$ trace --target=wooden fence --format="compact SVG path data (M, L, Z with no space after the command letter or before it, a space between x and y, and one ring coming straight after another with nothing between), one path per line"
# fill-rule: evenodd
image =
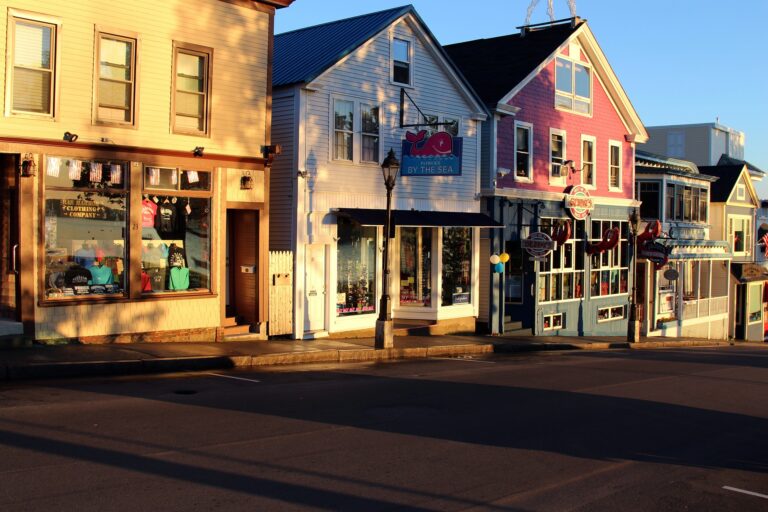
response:
M293 330L292 320L293 316L293 253L289 251L269 251L269 272L270 276L269 291L269 317L268 332L270 336L276 335L291 334Z

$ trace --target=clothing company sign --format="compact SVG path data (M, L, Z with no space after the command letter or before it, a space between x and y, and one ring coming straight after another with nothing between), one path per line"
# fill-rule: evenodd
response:
M402 152L401 175L406 176L461 176L463 138L459 137L453 137L447 132L437 132L428 137L426 129L415 134L406 131L406 139L402 141Z
M528 238L521 240L521 247L527 251L535 259L542 259L548 255L555 247L555 242L548 234L541 232L535 232L530 234Z
M61 199L59 207L59 216L63 217L106 220L108 217L107 208L101 205L97 205L89 201L78 200L74 199Z
M565 208L569 210L574 219L579 220L585 219L591 212L594 208L594 203L586 188L580 185L572 187L570 193L565 196Z

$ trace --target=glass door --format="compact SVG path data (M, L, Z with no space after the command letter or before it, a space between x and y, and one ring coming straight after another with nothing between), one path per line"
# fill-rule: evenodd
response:
M400 231L400 306L415 306L430 307L432 290L431 277L432 228L402 227Z

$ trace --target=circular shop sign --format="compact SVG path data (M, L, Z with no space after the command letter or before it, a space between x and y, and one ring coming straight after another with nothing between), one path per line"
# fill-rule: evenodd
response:
M526 250L529 254L535 258L542 258L549 254L554 248L555 243L548 234L541 232L535 232L530 234L527 238L522 240L521 243L522 248Z
M594 204L587 189L583 186L577 185L572 188L570 193L565 196L565 208L569 210L574 219L579 220L585 219L591 212L594 208Z
M672 281L677 280L679 276L679 274L677 270L673 268L670 268L665 271L663 275L666 280Z

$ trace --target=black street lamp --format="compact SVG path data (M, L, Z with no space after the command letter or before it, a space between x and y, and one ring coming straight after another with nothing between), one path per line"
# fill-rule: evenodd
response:
M393 329L391 313L391 302L389 293L390 285L389 254L389 243L391 227L391 200L392 194L400 168L400 164L391 148L381 165L387 195L386 218L384 231L382 293L379 310L379 315L376 322L375 343L375 349L393 348Z
M638 311L639 307L637 301L637 260L638 256L637 237L641 220L637 208L634 208L628 219L632 237L632 254L633 258L632 273L633 280L632 291L630 301L629 320L628 324L627 341L631 343L636 343L640 341L640 320Z

